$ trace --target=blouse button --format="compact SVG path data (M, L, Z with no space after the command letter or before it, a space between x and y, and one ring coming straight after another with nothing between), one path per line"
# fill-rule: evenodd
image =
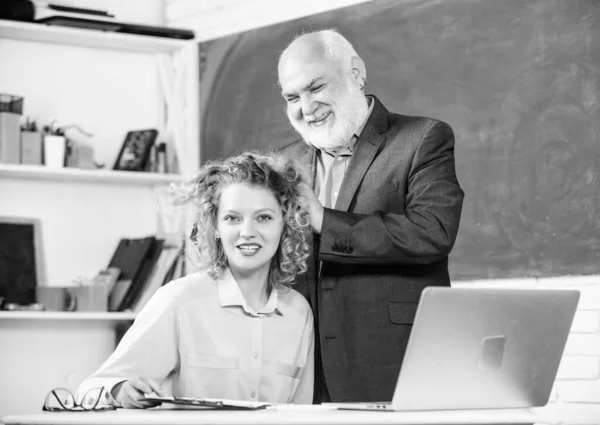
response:
M255 398L256 394L254 391L252 392L251 393L251 398Z

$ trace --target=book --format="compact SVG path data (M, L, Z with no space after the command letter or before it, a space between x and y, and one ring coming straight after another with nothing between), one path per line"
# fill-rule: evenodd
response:
M172 281L183 277L182 268L181 266L183 262L183 254L181 250L171 267L168 271L165 277L163 284L164 285Z
M164 243L164 239L157 239L153 237L146 255L143 259L138 275L133 280L128 290L119 307L119 311L124 311L132 308L132 307L140 296L162 251Z
M163 286L167 278L169 278L169 274L177 260L180 253L181 247L173 245L168 245L164 247L140 296L132 307L132 311L139 312L152 297L161 286Z
M131 285L132 281L131 279L119 279L114 285L108 296L108 311L119 311L119 308L128 290Z
M118 280L114 287L109 295L109 311L118 311L123 300L133 283L139 277L143 262L146 257L155 238L151 236L145 238L131 239L125 238L120 240L114 253L107 267L115 267L121 270Z

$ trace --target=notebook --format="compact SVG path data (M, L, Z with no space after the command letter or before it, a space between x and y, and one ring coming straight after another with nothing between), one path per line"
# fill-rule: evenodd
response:
M535 290L428 287L423 291L399 375L392 402L348 403L330 403L340 409L397 411L421 410L523 409L542 406L547 404L579 299L579 290Z

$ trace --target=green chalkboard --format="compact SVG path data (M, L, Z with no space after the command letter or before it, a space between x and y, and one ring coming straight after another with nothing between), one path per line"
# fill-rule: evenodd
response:
M201 44L201 161L230 155L240 150L276 148L298 138L285 118L284 107L277 84L276 65L278 55L294 36L308 30L336 27L352 42L367 64L367 91L378 96L389 109L401 114L431 116L451 123L456 135L457 176L466 193L459 236L451 256L450 270L453 279L465 279L594 274L600 272L600 206L598 190L600 162L600 2L588 0L483 0L405 1L383 0L370 2L238 34Z

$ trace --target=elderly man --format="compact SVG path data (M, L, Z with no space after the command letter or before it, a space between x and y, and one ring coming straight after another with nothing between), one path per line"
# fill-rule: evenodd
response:
M449 286L448 256L454 244L459 224L464 194L457 181L454 156L454 136L449 124L430 118L406 116L389 112L375 96L365 95L366 66L351 44L335 30L325 30L299 36L281 54L278 66L279 81L289 120L303 139L282 148L281 152L302 162L313 177L314 193L310 202L311 222L314 235L314 266L296 287L307 297L315 313L318 335L315 402L378 401L391 400L421 292L426 286Z

